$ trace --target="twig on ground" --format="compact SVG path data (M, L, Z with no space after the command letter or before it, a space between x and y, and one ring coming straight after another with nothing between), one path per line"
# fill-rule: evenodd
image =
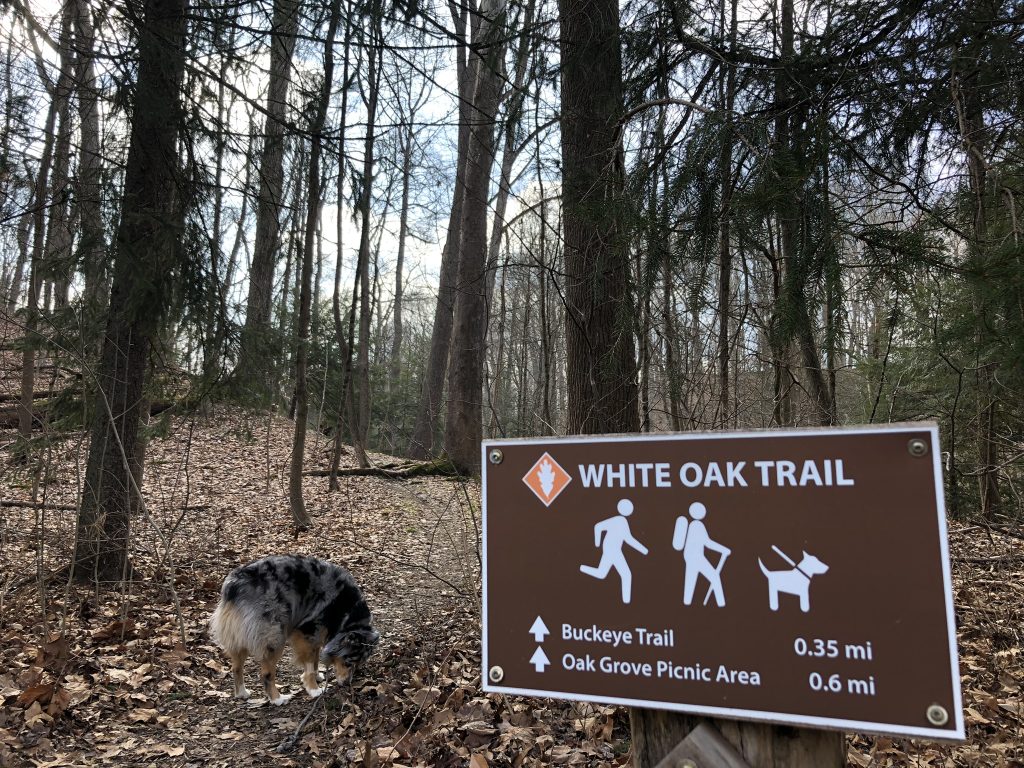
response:
M322 694L313 700L311 707L294 732L294 733L287 737L280 743L276 749L277 753L286 753L291 751L296 747L299 738L303 729L315 710L326 694Z

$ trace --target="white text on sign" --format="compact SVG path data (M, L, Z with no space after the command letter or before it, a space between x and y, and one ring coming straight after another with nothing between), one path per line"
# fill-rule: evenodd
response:
M855 479L847 476L842 459L802 460L760 460L749 463L745 461L732 462L684 463L673 472L670 462L578 464L580 477L584 488L670 488L680 486L688 488L709 487L723 488L770 487L832 487L855 486Z

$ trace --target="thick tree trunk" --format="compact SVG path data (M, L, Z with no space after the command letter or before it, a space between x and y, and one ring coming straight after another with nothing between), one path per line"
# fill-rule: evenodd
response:
M455 183L445 245L442 252L437 300L431 336L430 349L423 381L416 420L407 453L412 458L424 459L434 454L434 441L448 367L458 269L461 258L461 230L471 115L470 106L475 85L476 57L466 58L466 16L474 4L470 3L460 6L450 3L455 24L458 44L456 49L459 96L459 125ZM473 29L477 26L478 17L474 15Z
M479 42L472 55L477 58L472 117L465 180L466 184L461 226L461 257L457 274L457 296L454 314L448 387L449 399L445 427L445 450L450 461L462 471L473 472L479 470L482 432L482 412L483 372L486 344L487 254L487 227L490 175L495 153L495 124L501 92L500 76L503 47L497 40L503 29L504 8L500 0L485 0L480 7L481 24Z
M260 175L254 248L250 271L245 324L242 332L240 361L237 371L242 382L261 400L267 403L272 395L271 357L274 351L271 336L272 293L273 281L280 245L280 216L283 205L282 187L283 183L284 137L292 57L298 24L299 4L296 0L275 0L272 23L269 80L264 133L259 163Z
M615 0L560 0L563 200L568 406L567 433L600 433L638 430L639 422L628 250L619 219L623 196L623 173L619 139L623 109L618 4Z
M145 372L150 344L155 339L169 297L178 233L174 220L176 192L178 127L181 123L180 92L184 62L184 39L187 0L147 0L139 34L139 66L120 221L115 246L114 277L108 323L98 370L98 394L93 419L73 567L75 578L117 582L127 575L133 476L141 476L138 434L141 421Z

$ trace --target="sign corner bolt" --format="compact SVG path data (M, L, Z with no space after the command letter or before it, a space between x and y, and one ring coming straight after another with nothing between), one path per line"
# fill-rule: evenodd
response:
M501 463L503 459L503 452L498 448L492 448L489 452L489 459L490 463L496 465Z
M950 719L946 708L939 704L931 704L926 711L927 720L933 725L939 727L946 725Z
M918 438L912 438L908 443L908 451L912 457L922 457L928 454L929 450L928 444L924 439Z
M501 683L504 678L504 672L502 667L495 665L490 668L488 675L490 681L496 684Z

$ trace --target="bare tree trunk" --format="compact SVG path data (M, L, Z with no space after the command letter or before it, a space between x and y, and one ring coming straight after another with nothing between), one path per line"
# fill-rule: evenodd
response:
M461 257L457 274L457 295L453 321L452 346L448 383L450 407L446 411L444 448L451 462L461 470L472 472L479 470L480 460L479 448L482 435L482 398L486 340L487 258L487 223L490 177L495 151L495 124L501 89L500 74L504 48L498 41L503 31L504 8L501 0L484 0L480 6L480 44L470 56L478 57L465 182L465 197L462 214Z
M663 320L665 332L665 361L671 430L677 432L682 430L682 422L679 411L681 397L678 366L675 359L675 350L677 342L676 321L676 307L673 289L673 274L670 251L667 246L664 251L662 268Z
M470 106L476 79L476 57L467 57L466 28L466 15L475 10L475 3L469 2L458 6L450 0L450 6L456 29L457 74L459 89L459 127L455 184L446 240L442 253L437 300L426 369L424 376L417 416L407 452L411 457L425 459L434 453L434 439L443 396L448 364L456 293L457 274L462 253L461 230L471 115ZM472 26L476 28L479 18L474 12Z
M351 426L354 422L352 411L352 384L351 380L352 362L351 333L347 339L342 320L340 298L343 257L343 216L346 114L348 101L350 52L352 25L346 25L343 53L342 98L340 116L338 157L336 238L337 244L332 306L335 334L342 362L340 395L328 484L331 491L340 490L337 475L343 448L343 437L346 424Z
M54 284L54 308L66 307L68 291L74 269L71 257L71 250L73 237L68 190L68 180L71 155L72 112L71 93L74 83L75 64L72 39L74 15L74 5L70 1L64 8L60 44L60 72L54 92L54 99L58 104L59 125L54 148L54 162L50 187L51 191L44 263Z
M497 351L495 355L495 369L492 381L493 385L491 401L491 418L488 432L490 436L497 436L504 433L500 416L504 404L505 382L510 366L505 366L506 344L507 307L506 300L509 262L507 251L501 270L501 275L499 294L498 324L496 334L498 342Z
M408 230L408 220L410 181L414 138L411 120L404 136L401 149L402 155L402 186L399 228L399 239L395 270L395 291L393 311L393 336L390 357L390 366L388 384L389 394L393 397L398 393L401 370L401 356L403 337L403 280L405 249Z
M272 287L279 249L280 216L283 205L282 189L284 154L284 135L292 57L298 28L299 4L296 0L274 0L271 36L270 64L265 126L259 163L260 175L254 250L250 272L245 324L242 332L241 349L238 371L246 386L265 402L272 396L270 358L273 353L271 339Z
M519 47L517 51L514 78L509 91L503 135L502 159L497 192L494 205L494 213L488 249L487 308L491 307L500 249L505 229L505 217L509 195L511 191L513 166L525 144L519 142L525 93L524 86L529 66L530 56L536 44L537 37L532 34L536 0L528 0L520 25Z
M719 246L718 317L719 325L718 348L719 397L716 422L724 426L729 425L730 397L729 365L730 361L730 308L732 267L731 230L733 179L732 157L733 153L733 121L732 117L735 95L735 67L729 63L722 65L720 77L720 97L724 113L719 161L720 185ZM729 50L735 55L737 28L737 0L732 0L729 29ZM726 3L722 0L720 7L720 23L724 40L726 20Z
M623 204L623 172L619 135L623 104L618 3L613 0L560 0L563 199L568 406L567 433L600 433L638 430L639 423L628 250L621 228L619 207Z
M988 259L989 238L986 205L987 165L985 154L989 140L978 84L978 58L972 49L957 52L954 67L954 93L974 208L972 217L973 241L970 245L970 265L976 281L982 281ZM973 297L976 344L979 350L979 360L976 371L977 400L976 407L978 426L977 438L979 465L980 512L985 519L990 519L1000 510L1002 503L998 480L998 447L995 435L997 416L997 399L994 392L996 364L981 357L990 322L989 311L981 288L975 287ZM980 19L993 12L986 3L978 3L975 11Z
M21 398L19 413L19 434L25 441L31 437L33 417L33 397L36 347L38 343L36 336L39 319L39 295L42 284L47 241L46 213L49 207L48 202L49 192L56 189L52 182L51 171L55 153L55 132L58 116L66 116L70 77L66 72L69 63L64 59L69 45L67 38L70 33L70 11L65 9L61 34L61 71L57 86L53 92L44 130L44 143L32 199L33 215L33 244L29 267L24 343L22 357ZM59 226L52 218L51 225Z
M796 223L791 208L795 202L790 194L779 194L776 213L779 229L779 246L777 257L772 260L773 314L771 330L774 374L774 421L779 426L787 426L793 423L791 388L792 384L789 366L790 348L789 332L782 329L779 313L784 282L791 265L789 260L793 255ZM779 37L780 41L780 65L776 73L774 99L775 121L773 143L773 158L780 183L788 183L782 170L789 160L790 144L790 101L789 72L794 54L794 0L781 0Z
M289 502L295 526L298 530L306 530L311 527L312 521L305 508L302 482L308 414L308 386L307 377L312 297L312 283L314 254L318 237L318 222L321 205L321 172L322 136L333 83L334 57L334 42L340 17L340 0L332 0L329 23L324 45L324 60L323 79L315 114L309 127L311 140L308 180L308 197L305 223L301 272L297 342L295 358L295 416L289 480Z
M77 50L76 71L80 141L79 165L76 182L76 200L80 230L78 262L82 264L84 280L84 301L88 334L94 354L98 354L100 333L95 330L108 298L105 251L105 234L102 215L101 185L102 163L100 144L97 87L94 62L94 34L90 7L86 0L76 0L76 46Z
M180 121L180 91L184 62L184 40L187 0L147 0L139 34L139 66L121 213L116 242L113 283L107 329L97 375L99 391L94 412L73 566L75 578L117 582L127 575L133 476L141 476L138 436L146 366L150 344L156 338L169 295L178 234L174 219L178 165L176 146Z
M21 286L24 279L24 269L29 260L29 240L32 234L33 220L33 212L30 208L25 210L19 218L16 240L17 240L18 252L16 263L7 289L6 310L8 314L13 313L21 294Z
M225 297L226 283L222 283L221 270L222 257L224 192L222 181L227 128L225 124L231 105L226 100L229 56L222 59L217 81L217 132L214 153L214 172L213 211L209 241L210 261L210 278L207 288L205 325L203 343L203 378L210 383L217 377L220 370L223 329L227 313L227 306ZM227 49L233 49L236 31L232 26L228 32Z
M540 338L540 359L542 371L541 429L539 434L547 436L554 433L551 404L551 376L552 358L550 333L551 327L548 310L548 292L547 288L549 267L547 241L547 215L544 186L540 184L539 188L541 197L540 204L539 245L540 262L538 271Z
M371 223L370 211L373 181L375 126L378 98L378 84L381 50L378 45L380 38L380 20L378 11L371 11L372 21L371 40L368 48L368 69L365 95L367 114L367 127L363 149L362 189L359 204L361 227L357 272L361 287L359 301L359 345L355 371L355 380L358 386L356 401L356 423L354 431L354 447L359 467L369 467L366 449L368 441L370 410L370 390L369 363L371 319L370 292Z

